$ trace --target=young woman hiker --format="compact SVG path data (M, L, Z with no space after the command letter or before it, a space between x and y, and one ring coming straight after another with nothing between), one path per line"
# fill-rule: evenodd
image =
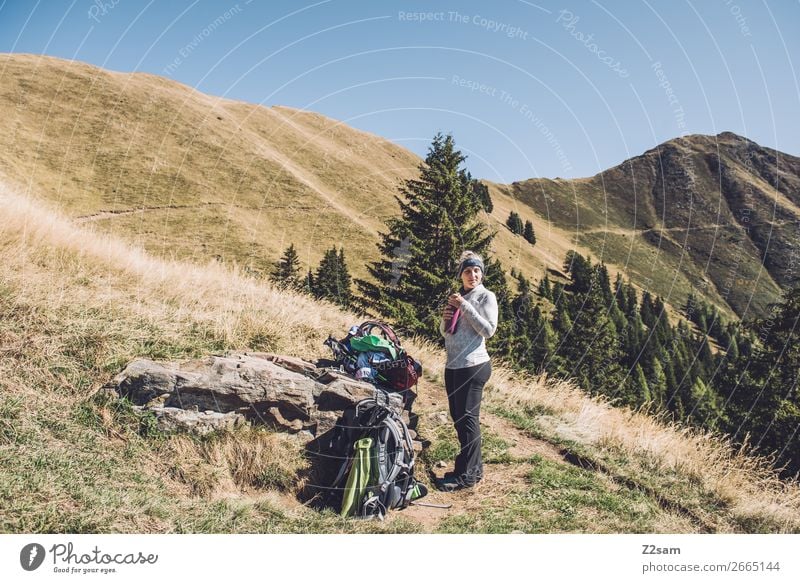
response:
M462 283L462 290L449 296L440 325L440 332L444 336L447 356L445 371L445 383L450 413L454 423L461 449L455 461L455 469L436 484L442 490L449 492L474 486L483 476L479 417L483 388L491 374L491 362L484 341L493 335L497 329L498 311L496 296L482 285L484 266L482 258L472 251L466 251L461 255L458 272Z

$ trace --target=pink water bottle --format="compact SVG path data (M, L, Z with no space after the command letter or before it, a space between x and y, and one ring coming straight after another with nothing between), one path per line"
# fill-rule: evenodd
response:
M446 331L450 334L454 334L456 329L457 323L460 313L460 308L457 308L453 314L448 327Z

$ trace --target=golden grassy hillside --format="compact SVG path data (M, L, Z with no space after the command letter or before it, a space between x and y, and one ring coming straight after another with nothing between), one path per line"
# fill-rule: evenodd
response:
M800 487L778 481L766 466L710 436L663 424L643 414L616 409L586 396L568 384L513 374L498 363L487 390L482 418L487 476L476 490L455 494L451 511L417 507L395 513L384 523L364 523L314 511L297 501L308 467L295 440L263 430L247 429L206 439L158 435L130 406L96 396L96 391L135 356L178 360L231 349L269 350L311 358L326 354L322 342L329 332L340 334L357 318L328 304L283 292L231 267L159 258L89 224L76 225L63 213L24 193L25 188L7 181L0 186L0 532L6 532L638 532L800 532ZM437 425L431 420L447 407L442 382L443 353L428 344L409 338L408 349L421 360L426 371L417 408L421 435L432 442L421 458L417 475L427 482L429 469L440 460L452 459L456 442L449 424ZM445 495L433 492L429 499L442 502Z
M400 212L394 198L402 181L416 175L420 159L404 148L321 115L278 106L264 107L208 96L173 81L146 74L123 74L50 57L14 54L0 56L0 114L6 122L0 126L0 172L29 189L30 195L54 203L72 220L120 237L158 256L204 263L211 259L237 265L251 273L264 275L290 243L296 244L303 267L315 269L326 248L342 244L352 275L367 278L366 264L378 259L379 232L386 232L385 219ZM515 267L537 281L547 268L558 271L569 248L604 259L612 273L631 271L635 284L639 282L626 253L611 254L602 243L593 247L580 244L581 227L561 224L546 213L537 212L510 186L489 184L495 208L484 220L498 232L494 248L506 269ZM511 209L534 222L538 241L534 248L503 225Z
M386 217L397 212L393 196L401 179L411 177L420 161L415 155L376 136L357 131L316 114L279 107L263 107L207 96L183 85L148 74L118 74L80 63L30 55L0 55L0 114L6 121L0 128L0 167L9 178L31 187L36 196L55 202L75 221L94 223L105 232L118 234L158 255L194 259L203 262L212 257L263 272L294 241L304 261L315 267L326 248L342 240L350 257L374 257L377 234ZM355 273L366 274L360 261L352 267Z

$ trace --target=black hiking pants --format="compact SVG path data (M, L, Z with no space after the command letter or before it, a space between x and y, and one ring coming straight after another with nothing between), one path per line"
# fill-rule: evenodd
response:
M483 477L483 467L481 453L481 438L479 418L483 389L491 374L491 363L488 361L475 366L456 369L445 369L445 383L450 413L454 423L461 449L455 460L455 476L468 484L474 484Z

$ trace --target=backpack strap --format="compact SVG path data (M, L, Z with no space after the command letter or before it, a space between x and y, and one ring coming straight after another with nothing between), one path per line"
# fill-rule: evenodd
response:
M378 446L384 448L383 454L394 456L392 466L386 473L385 477L381 475L379 487L380 493L384 496L402 473L409 475L413 472L413 467L415 462L413 452L413 443L405 423L392 411L383 422L384 428ZM391 452L386 449L389 442L389 436L398 450ZM379 460L382 474L385 472L385 457Z

